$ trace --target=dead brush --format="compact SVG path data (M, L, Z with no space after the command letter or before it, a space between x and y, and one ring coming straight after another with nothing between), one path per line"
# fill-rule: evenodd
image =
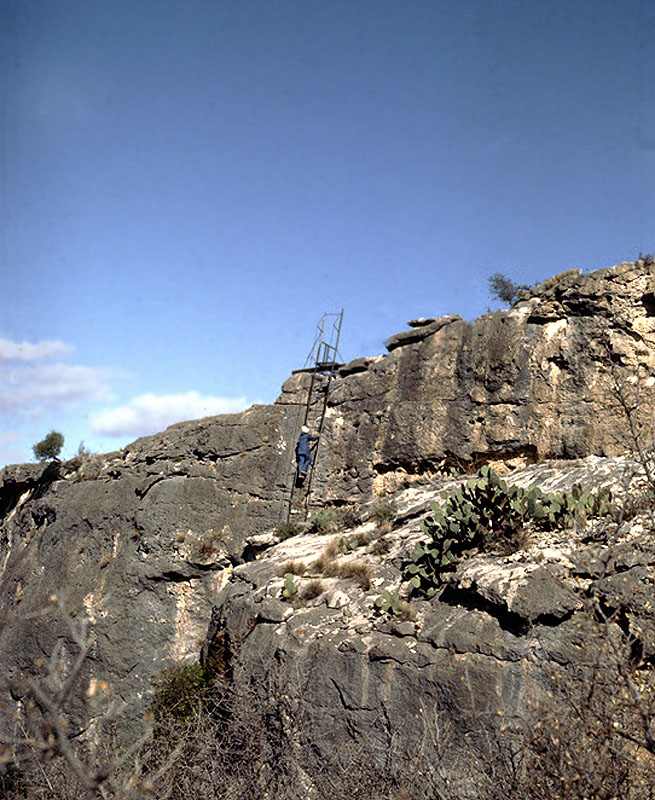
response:
M385 537L380 537L373 541L368 550L372 554L380 556L385 554L389 552L392 546L391 540Z
M207 558L213 555L215 551L215 546L213 541L209 540L203 540L197 545L196 552L197 557L203 558Z

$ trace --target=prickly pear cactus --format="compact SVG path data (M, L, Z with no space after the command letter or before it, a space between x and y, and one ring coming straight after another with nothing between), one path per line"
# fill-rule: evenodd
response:
M284 578L284 582L282 592L282 597L287 600L293 599L298 591L298 586L295 582L293 573L285 573Z
M576 484L570 493L545 494L536 486L525 489L507 484L486 465L477 474L454 492L442 494L444 504L432 503L432 513L419 524L427 539L417 545L405 570L405 577L409 581L412 591L433 596L464 554L474 548L482 550L499 547L508 552L519 548L522 532L528 524L541 530L565 525L574 516L600 515L610 512L612 504L611 492L605 490L594 493Z

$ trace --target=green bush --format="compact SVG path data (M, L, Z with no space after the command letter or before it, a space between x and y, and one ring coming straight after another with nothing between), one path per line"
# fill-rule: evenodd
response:
M274 531L275 535L282 541L297 535L304 531L304 526L298 522L291 521L280 524Z
M387 523L391 524L394 521L398 511L396 504L390 500L384 499L378 501L375 505L371 514L370 519L381 525Z
M200 714L208 713L215 705L220 693L213 670L208 666L196 662L176 664L164 670L158 680L153 681L155 692L149 708L157 722L170 717L181 723L193 718Z
M57 458L63 448L64 442L64 438L62 434L53 430L43 439L32 447L35 458L39 461L53 460Z
M576 515L596 515L608 513L611 509L611 494L608 490L594 493L575 485L570 493L545 494L536 486L525 489L507 484L486 465L471 479L451 494L444 493L445 504L441 507L437 502L432 505L432 514L421 522L421 529L428 537L426 541L417 545L405 570L405 576L410 582L413 591L433 596L444 581L444 576L453 569L464 554L474 548L481 550L498 549L505 552L513 552L524 543L525 527L530 522L535 528L546 529L560 526Z
M320 509L313 513L310 520L309 532L323 535L334 532L339 526L339 515L337 511L333 509Z
M337 514L340 527L347 529L353 528L361 524L362 520L359 511L351 506L347 506L338 510Z

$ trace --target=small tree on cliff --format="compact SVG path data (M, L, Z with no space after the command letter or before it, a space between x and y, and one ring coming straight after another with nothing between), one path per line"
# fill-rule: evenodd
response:
M46 437L32 447L35 458L39 461L43 461L56 459L63 448L64 438L62 434L53 429Z
M490 293L493 298L512 306L518 299L521 292L530 288L526 285L519 285L502 273L497 272L488 277L489 289Z

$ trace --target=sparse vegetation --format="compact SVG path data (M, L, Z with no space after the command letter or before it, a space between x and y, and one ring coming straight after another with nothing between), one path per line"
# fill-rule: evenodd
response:
M335 537L321 553L317 559L313 562L312 567L326 577L335 577L347 579L354 579L363 590L369 590L371 581L372 573L370 564L361 560L339 560L339 556L344 553L344 537Z
M333 509L320 509L312 513L309 523L309 527L308 532L324 535L335 532L339 527L339 516L337 511Z
M332 564L328 569L326 574L331 577L336 577L353 580L359 585L362 590L366 591L370 588L372 573L371 567L368 563L358 560L352 561L339 561Z
M340 541L340 537L334 537L322 551L316 560L313 562L312 567L325 575L330 566L341 552Z
M340 530L347 530L355 527L361 523L361 516L358 510L352 506L348 506L341 508L327 508L319 509L313 512L309 520L309 527L308 532L324 535L336 532Z

